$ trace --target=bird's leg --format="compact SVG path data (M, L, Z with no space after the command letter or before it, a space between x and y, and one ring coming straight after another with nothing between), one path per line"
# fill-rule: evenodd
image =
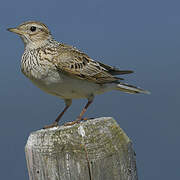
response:
M71 105L72 104L72 100L67 99L69 100L64 100L66 105L62 112L61 112L54 122L54 123L51 124L44 127L43 129L49 129L47 128L57 127L58 125L58 123L61 118L67 110Z
M77 117L77 121L79 121L83 119L82 117L87 110L87 109L93 101L88 101L87 103L81 112L78 118ZM86 117L86 119L87 119L87 118Z
M82 117L87 110L87 109L93 101L93 99L89 100L88 100L87 104L85 106L78 117L77 120L73 121L74 122L69 122L63 125L67 126L72 125L73 125L80 122L82 119ZM87 119L86 118L86 120L87 120Z

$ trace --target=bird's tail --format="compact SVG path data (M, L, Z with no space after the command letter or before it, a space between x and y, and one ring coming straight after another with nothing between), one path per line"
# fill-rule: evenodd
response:
M146 90L141 89L137 87L123 83L119 83L119 85L118 83L115 89L116 90L122 91L128 93L132 94L139 93L150 94L150 92Z

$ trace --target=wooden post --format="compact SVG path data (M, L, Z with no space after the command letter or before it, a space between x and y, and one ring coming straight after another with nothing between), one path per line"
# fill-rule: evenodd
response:
M29 177L30 180L138 180L136 167L135 154L132 148L132 144L130 140L112 117L103 117L86 121L70 126L60 126L60 127L43 130L39 130L30 134L25 148Z

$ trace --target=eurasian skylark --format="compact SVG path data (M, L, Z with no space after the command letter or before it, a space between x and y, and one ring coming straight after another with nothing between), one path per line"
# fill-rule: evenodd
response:
M24 75L30 79L34 84L44 91L50 94L54 95L63 99L66 105L63 111L59 115L56 119L54 123L45 127L48 128L58 126L58 122L65 112L70 106L73 98L87 98L88 102L82 111L77 119L69 124L73 124L79 122L82 118L88 107L93 101L95 95L104 93L108 91L115 90L122 91L128 93L150 93L134 86L123 83L121 78L116 77L116 75L128 74L134 72L129 70L120 70L111 66L102 63L97 61L92 60L89 56L75 48L71 46L61 43L57 42L52 36L50 31L46 25L40 22L34 21L29 21L21 24L15 28L9 28L8 30L15 33L19 35L24 42L25 48L21 61L21 69Z

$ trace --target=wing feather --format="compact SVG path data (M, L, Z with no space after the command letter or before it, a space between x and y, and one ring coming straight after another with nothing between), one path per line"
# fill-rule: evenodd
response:
M99 62L93 60L85 54L76 49L72 47L67 45L62 44L57 48L58 52L56 56L55 55L53 61L58 69L63 72L66 73L71 76L81 79L87 80L95 83L102 84L106 83L117 82L118 80L122 80L122 78L119 78L112 75L115 75L131 73L133 71L121 71L117 69Z

